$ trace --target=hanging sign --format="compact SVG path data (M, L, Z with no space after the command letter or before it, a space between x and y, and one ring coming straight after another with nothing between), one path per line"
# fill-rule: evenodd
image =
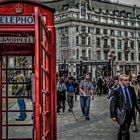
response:
M30 36L24 37L26 36L15 37L17 36L0 36L0 44L5 44L9 43L7 44L11 43L9 44L14 43L12 44L19 43L34 43L34 37Z
M32 16L0 16L0 24L34 24L34 17Z

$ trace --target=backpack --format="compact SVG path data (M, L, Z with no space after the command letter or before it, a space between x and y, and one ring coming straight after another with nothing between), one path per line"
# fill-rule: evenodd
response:
M63 83L60 84L59 82L58 91L60 92L64 92L65 90Z
M69 91L72 92L76 91L75 90L75 87L71 84L69 87Z

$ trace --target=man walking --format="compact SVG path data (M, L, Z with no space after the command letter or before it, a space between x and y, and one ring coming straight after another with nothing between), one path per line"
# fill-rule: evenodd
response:
M90 80L90 75L88 72L85 76L84 80L81 81L79 86L80 94L80 102L81 108L83 115L87 118L85 119L90 120L89 114L90 108L90 106L91 96L93 100L94 96L93 95L93 85L91 81Z
M138 108L138 106L136 102L136 98L135 91L133 87L129 86L129 76L125 74L124 74L120 76L120 85L115 91L113 96L112 97L110 104L110 114L113 121L116 122L116 121L118 122L120 126L118 136L118 140L130 140L130 137L129 130L132 120L132 118L134 113L135 107L140 113L140 108Z
M67 110L71 112L73 108L74 101L75 89L75 85L74 80L71 76L69 79L67 90L68 92L67 96L67 100L69 107L70 108Z

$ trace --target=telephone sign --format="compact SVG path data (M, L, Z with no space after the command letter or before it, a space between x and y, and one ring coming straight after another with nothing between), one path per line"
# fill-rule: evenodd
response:
M34 17L32 16L0 16L0 24L34 24Z

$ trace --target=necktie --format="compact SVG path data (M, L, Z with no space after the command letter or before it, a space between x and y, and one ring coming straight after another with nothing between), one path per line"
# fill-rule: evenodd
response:
M127 107L129 111L131 108L131 103L130 105L131 100L131 96L130 99L128 94L130 93L127 92L127 88L125 86L125 97L126 95Z

